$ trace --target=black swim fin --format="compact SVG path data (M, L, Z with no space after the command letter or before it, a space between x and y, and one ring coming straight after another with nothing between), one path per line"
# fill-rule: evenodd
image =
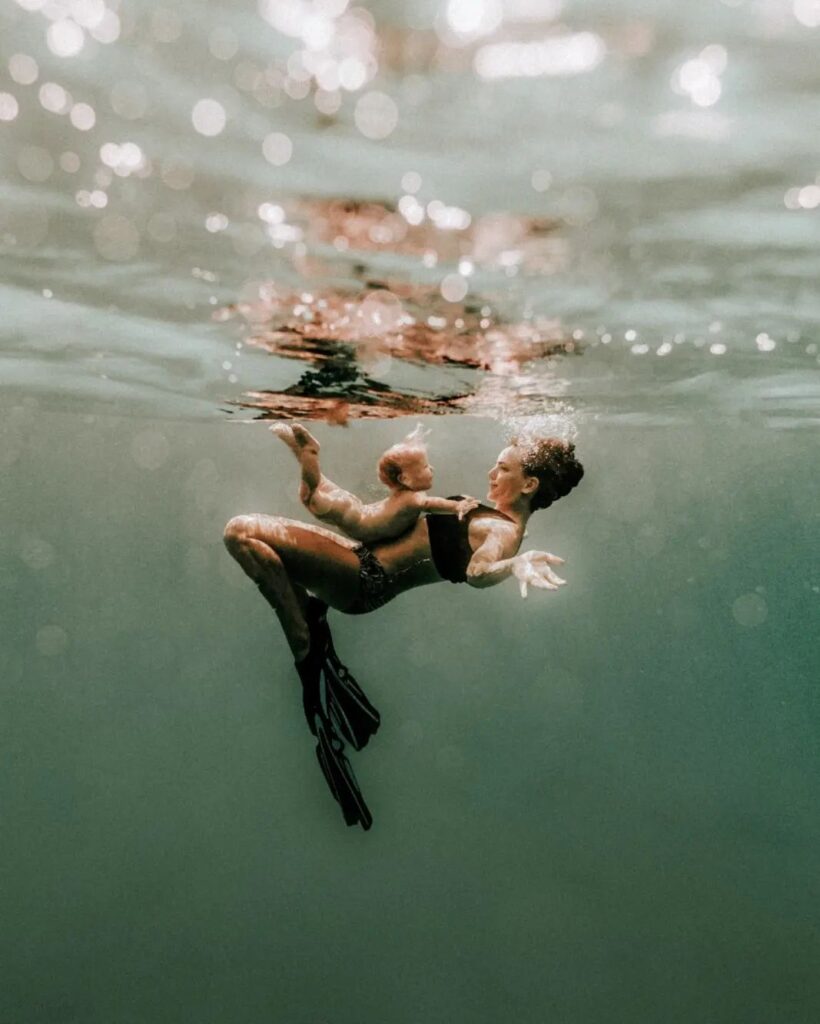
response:
M380 716L347 668L341 663L335 650L326 616L327 606L316 598L310 597L306 614L311 636L311 654L299 665L305 665L312 656L317 660L321 651L321 671L325 680L324 697L321 710L337 730L357 751L362 749L380 725ZM308 716L308 706L315 707L315 699L304 706Z
M319 763L332 794L341 807L347 826L360 824L364 830L369 830L372 824L372 817L361 793L349 762L345 756L343 743L333 732L327 721L320 716L316 716L315 729L318 740L316 751Z

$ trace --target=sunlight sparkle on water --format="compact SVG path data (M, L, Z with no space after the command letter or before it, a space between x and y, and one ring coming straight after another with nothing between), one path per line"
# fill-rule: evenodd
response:
M425 218L425 209L413 195L402 195L397 203L398 209L401 214L409 224L416 226L420 225Z
M111 168L119 177L126 177L142 169L146 163L145 157L141 149L136 143L126 142L120 145L110 142L103 145L100 149L100 160L105 166Z
M279 33L301 41L302 47L292 52L287 60L287 77L282 86L291 98L300 99L309 95L311 80L321 89L331 94L338 90L357 91L375 76L378 70L377 54L378 42L373 16L361 6L349 11L347 0L317 0L313 4L300 0L259 0L259 14ZM328 109L332 104L325 97L320 108Z
M480 77L487 79L552 76L569 76L587 72L595 68L604 58L606 50L603 40L596 34L589 32L581 32L530 42L508 42L488 44L477 50L474 59L474 69Z
M446 18L449 28L459 36L466 38L490 35L502 24L504 10L500 0L449 0L446 7Z
M671 84L673 91L680 95L687 95L696 106L703 107L713 106L721 96L722 88L720 76L726 69L728 57L726 49L718 44L710 44L701 51L698 57L686 61L678 67L672 77Z

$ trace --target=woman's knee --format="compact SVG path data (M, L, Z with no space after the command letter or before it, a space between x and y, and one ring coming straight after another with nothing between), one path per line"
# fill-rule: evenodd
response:
M244 515L240 515L231 518L226 525L223 532L223 540L229 551L234 552L251 534L253 517Z
M261 540L275 550L278 543L284 544L287 540L287 520L279 517L251 515L234 516L226 525L223 534L224 543L230 552L234 553L253 540Z

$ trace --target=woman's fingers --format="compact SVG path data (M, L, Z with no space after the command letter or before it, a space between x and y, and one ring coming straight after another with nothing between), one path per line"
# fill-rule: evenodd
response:
M538 551L533 553L534 557L534 560L546 562L551 565L561 565L565 564L565 560L562 558L546 551Z

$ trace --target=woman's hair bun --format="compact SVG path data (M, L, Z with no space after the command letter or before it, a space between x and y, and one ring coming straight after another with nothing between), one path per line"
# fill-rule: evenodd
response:
M525 473L538 479L540 485L531 498L531 511L548 508L552 503L567 495L580 481L585 473L583 467L576 457L574 444L557 438L545 438L523 445L522 467Z

